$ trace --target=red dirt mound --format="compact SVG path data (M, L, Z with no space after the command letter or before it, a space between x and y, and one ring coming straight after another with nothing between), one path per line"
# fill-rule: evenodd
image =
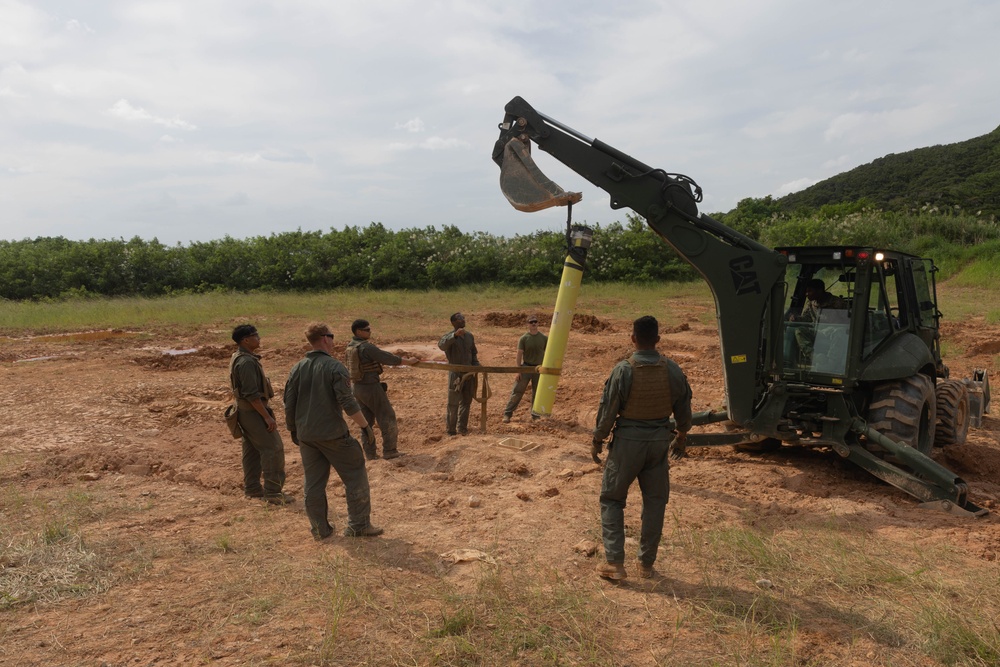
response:
M533 314L538 318L540 326L547 327L551 325L551 315L524 311L512 312L498 312L494 311L485 314L484 321L487 325L499 327L512 328L526 327L528 316ZM614 326L609 322L600 319L594 315L578 313L573 316L572 330L588 333L594 333L615 330Z

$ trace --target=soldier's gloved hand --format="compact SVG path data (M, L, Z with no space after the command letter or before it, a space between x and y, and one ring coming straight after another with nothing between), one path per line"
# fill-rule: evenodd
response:
M591 452L593 461L598 464L601 464L602 462L599 456L603 450L603 441L595 436L592 442Z
M669 458L676 460L686 457L686 446L687 432L679 432L670 446L669 451Z
M299 445L299 442L296 431L290 431L290 436L292 441L294 445Z
M371 425L367 425L361 429L366 438L369 445L374 446L375 442L375 437L374 432Z

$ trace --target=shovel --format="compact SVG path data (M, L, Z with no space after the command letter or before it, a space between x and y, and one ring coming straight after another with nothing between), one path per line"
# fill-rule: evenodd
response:
M514 137L504 147L501 167L500 184L502 192L515 209L525 212L533 212L554 206L565 206L579 202L582 198L582 194L577 192L567 192L543 174L533 161L530 152L530 144Z

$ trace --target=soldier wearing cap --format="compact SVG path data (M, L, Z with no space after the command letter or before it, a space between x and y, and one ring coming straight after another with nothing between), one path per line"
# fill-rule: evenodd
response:
M370 341L371 325L366 319L356 319L351 326L353 337L347 347L348 363L354 395L368 424L377 423L383 436L383 459L392 459L401 455L397 448L398 430L396 414L388 398L386 383L379 381L385 365L415 365L419 360L415 358L402 357L383 350ZM378 459L375 439L369 440L367 432L363 432L361 445L367 460Z
M295 500L282 490L286 478L284 448L272 410L267 404L274 394L270 381L263 371L259 355L254 353L260 346L260 336L253 324L242 324L233 329L232 338L238 347L230 361L230 381L237 408L237 420L243 432L242 445L242 464L244 475L243 491L247 497L262 498L272 504L284 505Z
M522 335L518 342L516 356L516 365L536 368L543 363L544 355L547 342L547 336L538 330L538 316L530 315L527 320L528 326L528 332ZM518 374L507 405L504 410L503 423L509 423L530 382L532 389L532 398L536 393L540 374L536 372L527 372ZM537 416L533 413L532 418L537 420Z

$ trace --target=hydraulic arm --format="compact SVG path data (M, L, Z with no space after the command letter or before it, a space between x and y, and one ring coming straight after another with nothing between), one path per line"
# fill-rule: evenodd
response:
M733 444L743 438L754 442L767 439L825 445L882 479L932 506L965 515L985 513L967 499L967 484L927 456L872 429L862 417L866 402L847 395L859 387L853 378L849 388L842 377L832 386L815 386L806 381L789 382L783 375L785 278L788 258L698 211L702 190L690 177L653 168L596 139L592 139L539 112L517 96L507 104L492 158L501 167L501 189L515 209L535 212L551 206L569 206L581 200L581 193L567 192L543 175L531 157L532 143L610 195L611 209L628 207L645 218L651 228L702 275L713 293L716 307L726 395L726 412L697 414L695 424L706 424L728 419L744 429L742 433L704 434L700 444L693 435L688 445ZM893 455L903 468L868 450L872 442Z
M501 166L501 186L508 199L518 210L533 211L580 200L581 194L565 192L540 173L530 156L531 142L609 194L612 209L630 208L646 219L651 228L683 258L693 265L708 283L716 300L729 418L742 425L752 419L756 406L764 397L770 380L779 375L781 308L768 308L769 303L782 303L786 260L784 256L698 212L701 190L691 178L652 168L599 140L590 138L538 112L519 96L509 102L492 158Z

